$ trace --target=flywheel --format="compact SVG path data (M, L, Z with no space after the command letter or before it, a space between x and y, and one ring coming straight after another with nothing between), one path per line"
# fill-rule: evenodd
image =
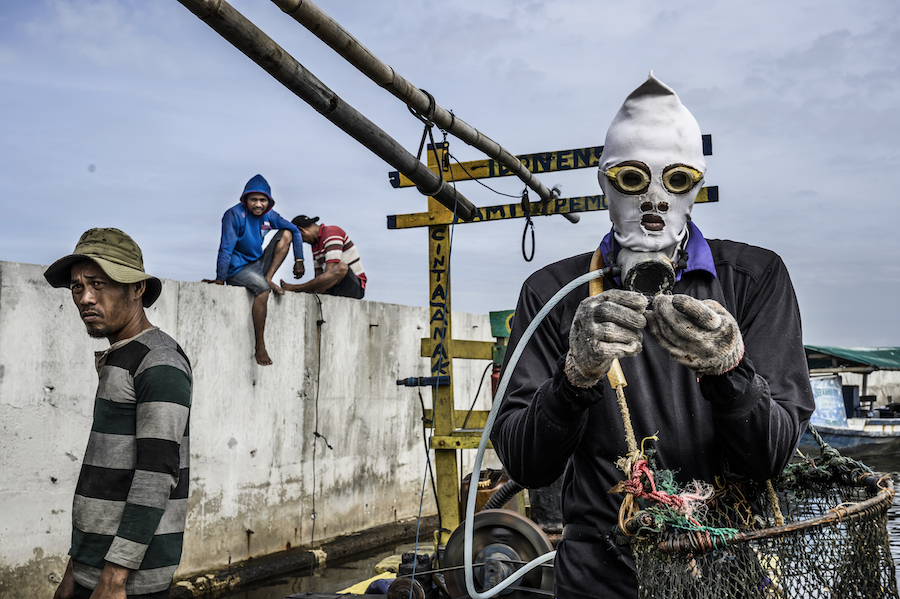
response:
M492 509L478 512L474 515L472 548L473 552L473 572L475 587L478 592L484 592L498 585L513 573L535 558L553 550L551 543L542 529L530 520L516 512L502 509ZM445 581L453 599L468 597L463 569L464 561L464 525L462 522L451 535L447 543L442 566L451 568L455 566L460 567L445 572ZM519 599L552 596L554 581L552 563L537 567L499 595L508 599Z

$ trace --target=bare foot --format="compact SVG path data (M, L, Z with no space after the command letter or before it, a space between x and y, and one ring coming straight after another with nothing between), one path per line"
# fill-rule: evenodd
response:
M264 347L256 349L255 357L257 364L265 366L274 364Z
M271 290L275 291L278 295L284 295L285 292L284 289L270 280L268 280L268 284L269 284Z
M280 284L283 289L289 291L298 291L298 289L299 285L298 285L287 283L282 279L281 281L280 279Z

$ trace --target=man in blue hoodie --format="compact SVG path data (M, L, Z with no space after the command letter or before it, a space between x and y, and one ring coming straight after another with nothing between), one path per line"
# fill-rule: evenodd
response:
M243 286L254 294L251 313L255 336L255 359L259 365L271 365L272 361L266 350L264 340L264 330L267 311L267 301L272 290L280 295L284 295L284 290L272 281L273 276L286 257L289 246L293 244L294 262L293 273L296 279L304 275L302 237L296 226L283 218L272 209L274 205L269 184L261 175L257 174L247 182L238 204L227 210L222 219L222 231L217 263L216 280L204 279L202 282ZM263 251L263 240L266 234L273 229L279 230Z

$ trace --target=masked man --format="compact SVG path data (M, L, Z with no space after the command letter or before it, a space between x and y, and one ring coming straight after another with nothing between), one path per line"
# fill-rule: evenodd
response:
M699 126L674 92L652 76L628 96L608 130L598 176L608 202L613 226L594 254L608 266L622 265L621 277L604 276L602 293L588 298L588 284L569 294L551 311L529 342L511 378L491 438L511 478L528 487L547 486L563 474L562 507L565 529L555 562L557 598L634 597L638 591L635 575L610 549L606 537L613 528L622 496L607 492L625 477L614 462L629 452L614 389L604 380L613 360L620 359L636 439L659 435L655 444L657 467L674 471L680 484L695 480L711 481L725 469L762 481L779 473L790 459L814 407L802 341L799 310L789 275L781 259L771 251L732 241L705 239L690 217L706 169ZM514 347L537 312L562 286L591 269L592 252L551 264L530 276L521 290L509 344ZM667 282L665 276L652 278L655 295L623 289L646 262L673 269Z

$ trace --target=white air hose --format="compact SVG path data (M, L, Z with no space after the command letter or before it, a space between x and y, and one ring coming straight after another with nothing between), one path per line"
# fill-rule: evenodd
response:
M605 268L590 272L575 279L559 290L542 308L529 324L518 343L507 364L504 374L499 383L493 403L482 432L472 473L480 473L484 454L496 416L512 374L520 357L536 329L547 315L559 302L565 296L588 281L601 277L609 270ZM503 591L529 572L545 562L555 559L556 551L552 551L538 557L516 571L500 584L483 593L476 591L474 583L472 550L473 538L474 512L477 494L477 485L471 483L469 487L464 524L464 571L467 592L472 599L490 599Z

